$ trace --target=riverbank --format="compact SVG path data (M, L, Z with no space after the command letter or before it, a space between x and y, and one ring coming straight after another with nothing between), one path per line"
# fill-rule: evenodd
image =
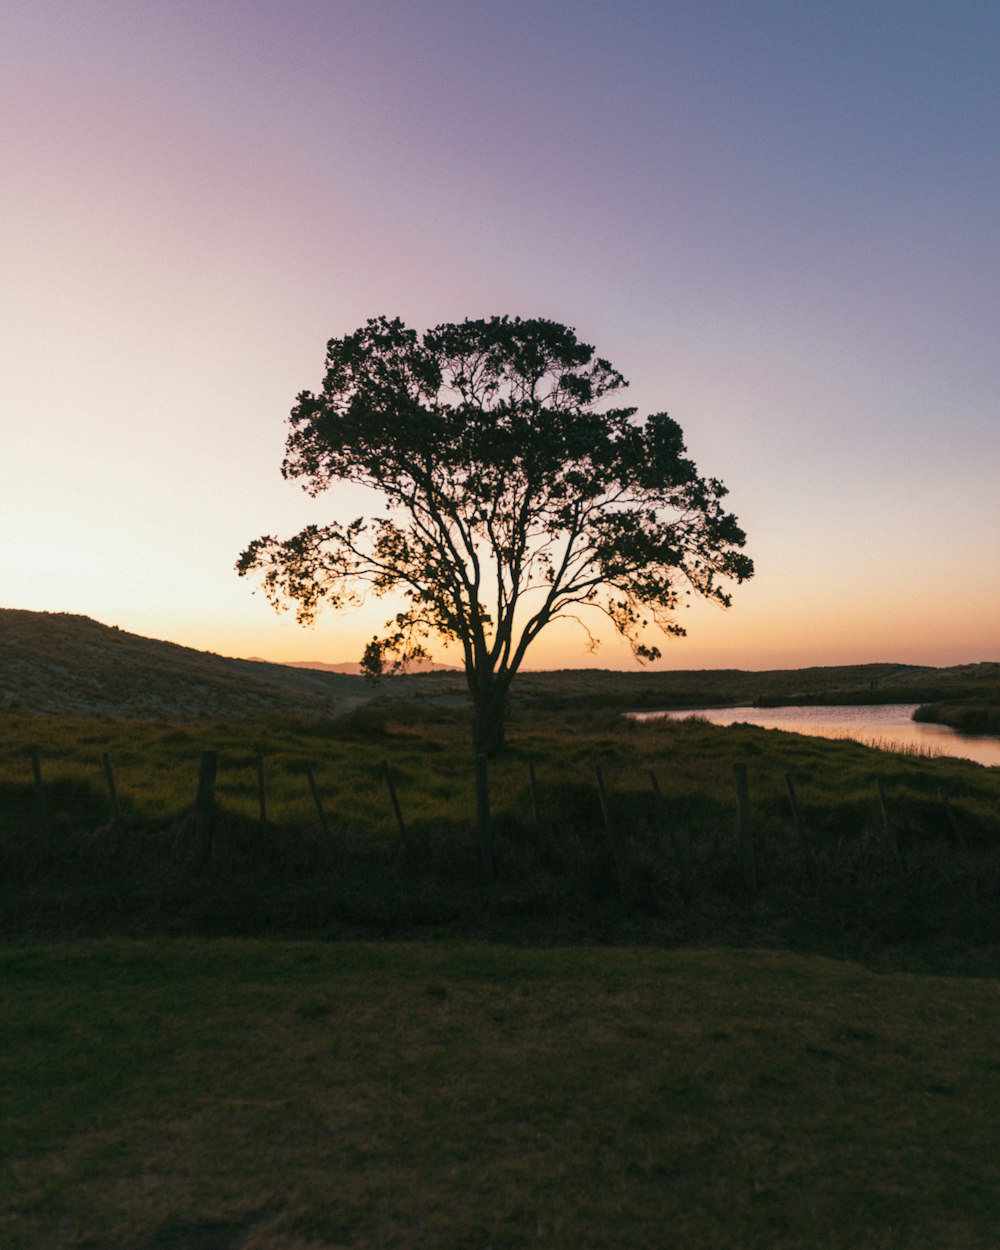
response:
M943 668L882 663L766 671L736 670L644 670L630 673L605 670L572 670L521 673L511 690L513 703L543 710L578 708L685 709L700 707L749 706L761 707L830 705L915 704L957 700L1000 701L1000 663L987 662ZM458 675L434 674L403 680L414 694L426 695L434 691L461 687Z
M965 702L937 702L919 706L913 713L915 721L946 725L962 733L1000 735L1000 694L990 702L979 700Z
M852 704L688 709L684 711L642 712L629 714L641 719L661 716L679 718L691 716L719 726L745 724L823 738L848 739L887 751L931 757L941 755L973 761L988 767L1000 768L1000 736L965 733L935 720L919 721L914 718L918 706L911 703L868 705Z

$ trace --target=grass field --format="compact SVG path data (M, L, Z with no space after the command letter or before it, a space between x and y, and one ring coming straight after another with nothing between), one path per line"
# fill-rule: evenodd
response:
M634 723L609 714L518 712L507 753L491 766L493 864L485 868L475 829L472 769L463 714L412 700L331 720L172 724L7 716L0 751L0 1136L1 1250L340 1250L344 1247L681 1247L685 1250L993 1250L1000 1242L1000 1171L995 1150L1000 1012L1000 771L741 726L725 729L694 721ZM200 854L190 817L201 750L219 752L217 804L206 854ZM732 769L747 765L759 889L750 892L741 869ZM792 773L819 879L811 879L784 787ZM396 783L409 834L402 843L380 771L386 760ZM102 753L112 756L126 820L112 823ZM324 835L305 778L311 766L328 810ZM264 755L269 821L259 825L257 756ZM605 829L593 770L605 778L611 827ZM532 813L528 761L538 775L539 821ZM34 788L30 752L37 751L44 791ZM892 828L885 828L875 782L888 799ZM663 809L652 800L651 770L662 788Z
M890 943L983 946L1000 941L996 902L1000 883L1000 773L958 760L889 754L844 741L825 741L744 726L722 729L695 721L638 723L593 713L583 729L574 714L524 714L513 723L511 748L490 768L496 874L484 880L475 830L472 762L462 713L410 704L330 721L172 725L75 719L9 718L0 751L0 925L7 934L72 935L183 933L304 936L409 937L439 932L518 941L731 941L784 945L862 958ZM218 808L210 844L199 858L188 813L194 798L201 749L218 750ZM759 890L748 898L738 845L733 765L746 763ZM791 773L820 879L811 880L785 788ZM123 829L109 823L110 805L100 760L106 750L114 762L125 818ZM402 844L380 767L385 759L394 779L408 830ZM310 761L326 810L329 832L323 835L305 775ZM268 826L259 826L257 756L264 756ZM28 752L38 749L46 812L40 816ZM596 784L597 765L605 778L611 828L605 830ZM529 760L538 779L539 821L535 822L529 787ZM887 832L876 790L881 781L893 825ZM651 772L662 789L662 809L653 800Z
M343 1247L683 1247L687 1250L991 1249L1000 1229L1000 1169L995 1149L996 1108L1000 1103L1000 1003L993 980L874 973L855 965L779 952L586 948L530 950L467 943L355 944L156 939L9 946L1 952L5 1091L0 1095L5 1155L0 1241L6 1250L321 1250Z

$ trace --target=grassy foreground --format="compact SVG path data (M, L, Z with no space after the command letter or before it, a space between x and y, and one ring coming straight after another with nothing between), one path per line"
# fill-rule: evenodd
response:
M1000 1222L1000 1171L995 1150L995 1111L1000 1102L1000 1002L994 981L869 972L856 965L782 953L591 948L524 950L478 944L363 944L158 938L12 945L0 951L4 1053L0 1103L3 1149L0 1243L6 1250L331 1250L342 1247L434 1247L451 1250L530 1246L793 1250L984 1250L996 1246Z
M510 748L491 768L493 869L483 870L464 714L410 702L326 720L180 724L7 716L0 748L0 1205L1 1250L335 1250L362 1248L679 1247L683 1250L994 1250L1000 1242L1000 1172L993 1147L1000 1085L996 980L929 975L931 970L996 972L1000 957L1000 771L739 726L627 722L614 715L524 711L515 720ZM736 829L733 763L747 765L759 889L748 892ZM206 842L189 815L202 749L218 751L217 805ZM816 872L810 874L789 805L784 776L793 773ZM124 819L111 820L102 753L113 759ZM386 793L383 760L394 777L408 829L402 840ZM310 769L327 806L324 830L306 784ZM268 819L260 822L257 763L263 755ZM595 789L598 766L607 785L608 827ZM538 773L537 819L531 802L528 763Z

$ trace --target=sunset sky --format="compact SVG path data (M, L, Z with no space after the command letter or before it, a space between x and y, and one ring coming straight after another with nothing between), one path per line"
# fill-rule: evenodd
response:
M280 475L287 416L297 391L321 385L325 343L383 312L416 327L504 312L568 322L631 380L628 403L676 417L701 471L724 480L759 572L725 613L706 606L683 614L689 638L664 644L664 668L767 668L886 660L941 665L1000 658L1000 6L994 1L617 0L6 0L0 8L0 292L0 606L82 613L131 631L230 655L337 661L357 658L391 604L301 629L236 576L232 564L251 538L361 511L356 491L311 499ZM528 667L632 666L611 635L594 657L571 625L538 642Z

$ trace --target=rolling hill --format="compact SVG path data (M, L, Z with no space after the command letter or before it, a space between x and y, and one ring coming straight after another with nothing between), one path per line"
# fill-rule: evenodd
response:
M361 664L357 661L345 661L334 663L309 660L305 661L280 661L283 666L327 672L356 675L361 675ZM461 669L453 665L447 665L428 660L420 660L414 662L408 670L409 674L435 672L461 672ZM248 657L256 662L267 663L259 657Z
M383 680L376 689L340 664L283 664L225 657L135 635L79 615L0 609L0 712L173 720L254 718L273 713L336 716L372 699L415 698L438 705L465 706L468 696L463 672L445 667ZM981 663L948 668L880 663L863 665L766 671L730 670L644 670L628 672L588 669L520 673L511 692L515 708L613 709L818 703L938 702L949 699L995 700L1000 684L1000 663Z
M79 715L175 720L253 717L273 712L327 715L341 713L371 697L371 688L359 677L225 657L135 635L79 615L0 609L0 710L32 714Z

